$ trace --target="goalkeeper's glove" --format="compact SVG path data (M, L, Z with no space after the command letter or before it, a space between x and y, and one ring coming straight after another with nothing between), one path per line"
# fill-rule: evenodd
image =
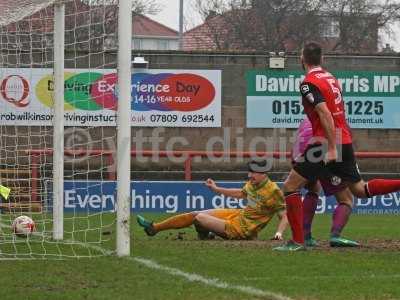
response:
M276 232L273 238L270 239L273 240L283 240L283 238L282 233L278 232Z

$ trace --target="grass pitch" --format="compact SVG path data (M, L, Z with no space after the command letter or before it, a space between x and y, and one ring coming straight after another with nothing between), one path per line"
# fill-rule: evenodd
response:
M343 235L360 241L364 246L356 249L331 249L326 243L330 225L330 215L317 215L314 224L314 236L321 241L321 246L309 251L296 253L277 253L270 250L278 243L269 241L276 227L276 219L261 233L259 241L198 241L193 229L163 232L153 237L147 237L132 218L133 239L132 244L132 255L129 259L110 256L77 259L66 256L53 256L49 259L21 260L0 260L0 299L167 299L282 299L286 298L293 299L400 299L400 216L353 216ZM115 249L115 232L109 232L114 216L110 214L90 221L91 231L78 233L77 238L108 250ZM54 245L49 241L45 243L28 243L20 238L19 253L27 251L34 253L52 252L74 254L84 256L95 256L101 254L97 249L66 245ZM0 250L4 253L15 249L13 245L4 241L0 243ZM105 236L95 229L100 227L100 222L108 228ZM146 215L157 220L166 215ZM72 236L71 224L67 224L66 229ZM101 244L96 244L99 239L105 239ZM85 227L89 224L82 218ZM32 256L39 259L44 256ZM74 228L79 232L79 226ZM151 263L145 265L143 261Z

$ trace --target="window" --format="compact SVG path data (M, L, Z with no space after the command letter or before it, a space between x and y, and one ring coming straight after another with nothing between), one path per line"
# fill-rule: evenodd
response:
M136 38L134 39L133 40L133 49L137 49L139 50L143 49L143 43L142 39L138 39Z
M340 35L340 25L339 21L331 18L326 18L324 23L322 23L321 32L321 37L332 38L338 38Z
M169 40L159 40L158 43L158 50L169 50Z

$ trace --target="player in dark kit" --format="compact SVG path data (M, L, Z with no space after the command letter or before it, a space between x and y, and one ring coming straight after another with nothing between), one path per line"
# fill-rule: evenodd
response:
M312 125L313 136L312 141L306 148L302 156L290 172L283 186L287 208L287 215L292 231L292 239L286 244L273 249L280 251L293 251L304 250L303 211L300 189L309 182L314 182L319 179L328 180L334 185L345 183L356 197L369 197L400 191L400 180L374 179L365 183L361 178L355 158L352 143L352 134L347 123L340 84L334 76L322 68L322 50L320 44L313 42L309 42L303 48L301 58L302 65L306 72L305 78L301 84L300 89L304 110Z
M325 196L329 196L334 195L337 201L337 205L332 214L332 223L329 243L331 247L358 247L360 243L341 236L341 232L348 222L353 206L353 196L351 192L344 182L338 185L334 185L328 180L320 180L322 181L310 182L304 187L308 190L307 191L303 198L303 223L305 246L310 247L318 246L317 242L312 236L311 232L313 219L316 211L320 192L324 191ZM302 155L311 141L312 144L313 132L311 123L306 116L300 124L296 136L292 151L292 165L295 165L297 161L302 159Z

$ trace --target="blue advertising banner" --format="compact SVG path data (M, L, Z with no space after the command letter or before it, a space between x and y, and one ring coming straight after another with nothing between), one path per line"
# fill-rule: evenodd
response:
M193 181L164 182L160 181L142 181L131 183L132 212L164 212L171 213L218 208L243 208L246 204L246 200L233 198L215 194L206 187L203 182ZM113 211L115 207L116 195L116 182L112 181L66 181L64 184L64 206L66 212L90 212ZM400 193L394 193L381 196L376 196L368 199L356 198L353 200L355 205L353 212L359 214L400 214ZM329 197L321 196L319 206L318 204L317 213L330 213L336 208L336 202L334 197ZM243 184L242 182L218 182L219 186L241 188ZM48 197L48 201L52 202L52 194L49 188Z

